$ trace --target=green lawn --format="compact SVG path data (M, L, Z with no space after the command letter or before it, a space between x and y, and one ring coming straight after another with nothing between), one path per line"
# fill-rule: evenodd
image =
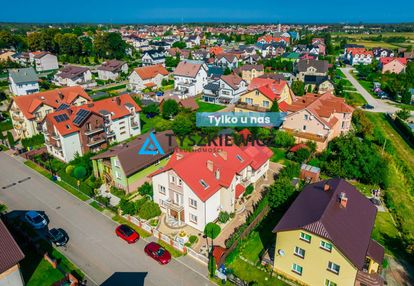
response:
M100 204L95 201L94 201L90 203L91 206L97 210L101 212L105 209L101 207Z
M0 123L0 131L5 131L13 129L13 125L11 120L9 119L7 119L1 122Z
M21 263L21 268L23 276L27 286L51 285L56 282L64 278L64 275L58 270L53 268L47 261L42 258L29 253L29 254L25 253L26 257Z
M272 162L278 162L276 163L284 162L284 161L286 158L286 152L285 150L281 148L271 147L271 149L273 152L273 154L270 160Z
M196 101L199 106L199 110L198 108L197 112L215 112L221 110L225 108L225 106L209 103L207 103L203 101L199 98L197 98Z
M344 98L345 98L347 104L354 106L361 106L367 103L367 102L364 97L360 94L356 92L344 92L345 94Z
M170 245L161 240L159 240L158 243L167 250L169 251L172 256L177 258L178 257L182 256L184 254L174 248Z
M59 265L64 272L73 274L76 278L81 279L85 278L85 274L74 264L67 258L57 250L58 249L53 248L52 255L57 261Z
M394 224L390 213L386 212L378 212L377 215L374 227L372 234L372 238L378 242L385 247L386 253L391 254L399 254L401 251L401 239L399 235L396 227Z

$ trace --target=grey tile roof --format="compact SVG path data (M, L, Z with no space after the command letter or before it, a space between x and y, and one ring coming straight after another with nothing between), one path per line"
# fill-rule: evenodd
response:
M28 67L30 68L10 69L9 71L9 75L13 80L16 83L38 82L39 78L35 71L32 67Z

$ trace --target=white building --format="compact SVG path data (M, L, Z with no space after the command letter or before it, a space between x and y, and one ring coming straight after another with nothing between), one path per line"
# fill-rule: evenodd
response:
M73 86L80 85L85 88L95 86L97 83L92 81L92 74L89 68L84 67L67 65L60 70L54 77L54 81L56 85L61 86Z
M13 69L9 70L9 88L10 92L17 96L27 95L34 93L39 92L39 85L38 83L39 79L35 71L32 67L27 68Z
M58 61L57 57L54 55L48 52L36 51L38 52L33 52L29 53L29 58L31 63L33 63L37 72L43 72L47 71L56 70L59 68Z
M167 222L172 225L179 226L188 225L202 231L207 223L215 221L221 212L234 213L236 204L236 200L242 196L247 186L266 175L269 168L269 159L272 155L272 151L266 147L254 146L239 147L235 146L221 147L219 152L191 152L177 151L173 154L165 167L152 174L153 192L153 200L160 205L162 212L167 213Z
M203 87L207 84L208 70L207 66L204 62L198 61L185 60L179 63L173 74L174 76L174 88L176 92L183 96L195 96L203 92Z
M98 78L101 80L110 80L115 81L122 75L120 74L124 74L128 72L128 65L126 62L117 60L111 60L104 62L102 65L97 68L98 72Z
M144 66L161 64L162 65L166 64L165 63L165 52L161 50L149 50L145 52L144 53L142 57L142 65Z
M227 104L233 104L239 101L241 95L247 91L247 83L239 76L235 74L225 75L221 76L219 80L208 84L204 88L203 95L203 99L209 102Z
M140 91L146 88L158 87L157 88L161 87L162 80L167 78L169 73L164 66L160 65L155 65L136 68L133 70L129 77L129 81L128 88L134 91Z

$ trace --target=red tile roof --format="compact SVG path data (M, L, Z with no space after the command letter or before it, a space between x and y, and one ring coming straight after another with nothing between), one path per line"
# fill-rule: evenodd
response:
M142 80L146 80L151 79L155 77L160 74L164 76L166 76L170 73L165 69L165 67L160 64L156 65L154 65L136 68L134 70L140 77Z
M74 124L73 122L79 109L89 110L92 113L102 116L102 111L105 111L111 113L111 118L114 119L120 118L130 114L130 112L125 105L130 104L134 107L136 112L140 112L141 109L130 96L131 95L125 94L119 96L105 99L91 103L79 106L73 106L67 109L65 109L51 113L46 116L46 120L56 127L60 135L64 136L79 131L79 127ZM62 114L66 114L69 119L65 121L57 122L55 117ZM121 99L118 105L117 98Z
M238 198L244 193L245 189L245 187L243 185L239 184L237 184L235 188L235 197Z
M221 79L229 85L232 89L236 90L238 89L240 84L243 80L241 77L235 74L231 74L227 75L223 75L222 74Z
M276 98L279 99L281 94L283 90L288 84L285 80L277 80L269 78L262 78L258 77L260 78L254 78L251 82L248 87L248 90L253 90L257 89L264 95L272 101Z
M300 144L297 144L292 147L291 147L289 151L291 152L295 152L303 148L308 148L308 146L307 145L303 143L298 143Z
M262 146L247 146L239 147L235 145L231 146L220 146L221 152L215 153L202 150L203 151L188 152L180 150L174 152L166 166L150 175L153 176L172 169L192 190L202 201L206 201L213 195L223 187L228 188L233 180L234 176L250 165L254 170L260 167L272 156L272 152L268 147ZM207 188L202 187L201 180L205 182L208 186ZM212 171L208 167L208 162L212 162ZM216 176L216 171L219 171L220 175L218 179Z
M18 97L14 97L13 100L22 112L27 119L32 119L35 117L33 113L36 109L42 105L46 105L51 107L54 109L58 108L61 104L65 104L70 105L79 97L83 97L88 101L93 101L89 96L84 90L81 86L74 86L72 87L66 87L53 90L46 91Z
M223 53L223 49L221 47L217 46L215 47L211 47L209 51L210 54L214 54L215 56L220 54Z
M347 52L348 54L352 54L354 56L358 54L359 55L371 55L372 57L374 56L372 51L369 51L364 48L347 48Z
M382 57L381 59L380 57L380 62L384 65L389 63L395 60L399 62L404 65L408 64L407 63L407 58L402 58L386 57Z

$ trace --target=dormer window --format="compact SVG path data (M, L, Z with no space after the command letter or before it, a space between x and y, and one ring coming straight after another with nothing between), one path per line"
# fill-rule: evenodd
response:
M242 157L238 154L237 153L236 158L241 162L243 162L244 161Z
M199 181L201 185L202 185L204 189L206 189L210 186L202 179Z

